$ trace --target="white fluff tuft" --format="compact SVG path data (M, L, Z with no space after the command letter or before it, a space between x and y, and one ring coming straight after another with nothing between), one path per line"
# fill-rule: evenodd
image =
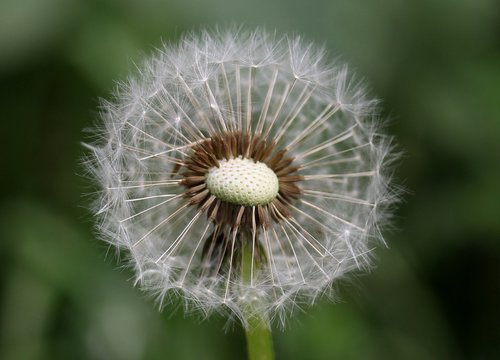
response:
M89 146L88 169L100 188L95 211L99 219L98 230L106 241L127 253L136 272L137 285L156 294L162 305L174 298L184 298L187 310L196 310L207 316L214 312L224 312L245 322L251 315L270 320L277 319L282 325L287 315L294 308L313 303L317 297L330 292L331 285L353 270L370 268L373 245L383 243L381 228L388 217L388 209L398 198L389 185L390 175L386 165L393 160L391 139L379 133L377 101L366 97L363 86L353 81L345 65L328 64L324 50L297 37L282 37L260 30L249 32L239 29L185 35L177 45L165 45L139 69L139 73L120 86L112 103L103 102L102 125L96 132L100 140ZM264 134L279 149L286 149L299 169L301 196L290 204L290 217L259 231L256 240L266 252L266 262L249 284L234 271L214 273L203 271L202 254L205 240L214 229L211 220L195 206L188 206L175 164L189 157L190 145L227 130ZM254 303L249 311L248 302Z

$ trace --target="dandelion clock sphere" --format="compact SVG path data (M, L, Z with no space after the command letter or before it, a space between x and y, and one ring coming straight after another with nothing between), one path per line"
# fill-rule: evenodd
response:
M100 233L104 239L128 255L139 285L157 295L163 305L173 297L184 299L187 310L196 310L207 315L215 311L239 318L245 326L253 316L267 323L277 318L281 324L295 305L307 305L351 271L369 267L373 245L382 242L380 228L395 197L389 187L386 166L390 158L390 140L379 132L377 101L366 97L363 87L352 79L345 65L328 64L323 50L296 37L282 37L259 30L251 32L232 30L185 35L177 45L166 45L140 67L138 73L119 87L114 101L103 105L102 124L98 131L99 140L89 146L88 167L101 190L96 205Z

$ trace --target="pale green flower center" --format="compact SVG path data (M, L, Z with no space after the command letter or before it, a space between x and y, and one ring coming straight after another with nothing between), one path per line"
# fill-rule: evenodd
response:
M219 199L236 205L249 206L265 205L269 203L278 195L279 189L279 181L277 175L265 163L239 157L226 160L219 160L219 167L213 167L208 170L205 182L209 192Z

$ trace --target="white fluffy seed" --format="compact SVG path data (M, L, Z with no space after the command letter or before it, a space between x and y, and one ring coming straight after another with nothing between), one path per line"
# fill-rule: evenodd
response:
M136 271L136 284L156 295L162 306L174 299L184 300L186 310L199 310L203 317L217 311L240 319L246 327L250 318L284 321L297 305L311 306L321 295L336 295L331 286L352 271L370 268L375 242L383 243L381 229L390 215L390 205L397 201L397 194L391 186L392 141L378 125L378 100L368 97L362 84L348 72L348 66L329 62L323 49L298 37L278 35L261 30L251 31L233 27L226 30L206 31L184 35L177 44L165 45L138 69L137 75L121 83L112 102L103 102L102 123L95 131L96 142L87 146L90 150L86 163L98 186L95 202L98 230L104 240L127 252L131 268ZM246 191L224 185L226 180L242 180L236 172L228 172L231 163L246 162L241 159L222 160L220 156L235 145L212 147L208 139L223 138L224 133L238 133L263 140L275 150L269 155L277 160L282 149L299 169L293 174L301 177L297 186L301 193L295 198L276 196L275 174L257 175L259 166L249 158L246 173L257 179L254 184L243 182L251 201L241 199ZM180 165L188 161L194 148L204 151L207 159L217 159L223 166L213 169L209 179L204 161L200 164L206 184L198 184L199 179L193 179L197 190L187 194L185 184L180 177L189 167ZM241 275L242 239L251 238L253 272L248 279ZM243 204L271 202L265 208L242 212L238 205L225 206L211 197L217 197ZM224 221L236 221L240 215L240 227L228 226ZM268 217L265 227L257 221L264 215ZM284 190L290 180L280 178Z

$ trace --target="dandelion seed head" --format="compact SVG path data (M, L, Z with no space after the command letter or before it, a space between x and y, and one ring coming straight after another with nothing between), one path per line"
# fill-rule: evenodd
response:
M391 139L380 132L377 101L368 97L362 84L352 78L346 66L329 63L325 50L296 37L280 36L261 30L228 29L184 35L177 45L165 45L140 67L138 73L118 88L113 102L103 102L102 126L96 130L99 140L89 146L88 170L101 189L94 206L100 232L105 240L128 254L138 285L156 294L162 306L176 296L186 301L186 310L196 310L207 316L214 312L224 312L243 321L254 315L283 323L288 313L299 306L312 304L318 297L329 293L333 284L353 270L370 267L374 245L383 242L381 229L397 196L390 186ZM249 267L245 265L244 254L250 254Z

